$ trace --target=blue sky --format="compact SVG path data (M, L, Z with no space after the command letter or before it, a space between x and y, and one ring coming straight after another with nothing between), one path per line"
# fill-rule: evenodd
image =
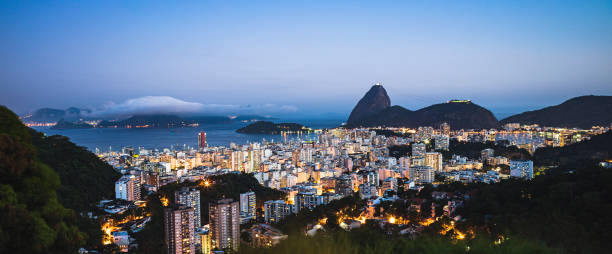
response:
M3 1L0 5L0 86L0 102L21 113L45 106L54 107L114 105L145 96L167 96L204 105L275 105L294 108L301 114L330 112L346 116L360 97L377 81L382 81L394 104L414 109L455 98L467 98L498 113L519 111L559 103L574 96L590 94L612 95L612 1L415 1L182 1L178 3L166 1Z

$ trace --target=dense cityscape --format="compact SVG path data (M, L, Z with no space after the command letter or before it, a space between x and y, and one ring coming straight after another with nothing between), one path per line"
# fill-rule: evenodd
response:
M512 254L576 254L611 253L612 238L612 0L525 1L141 1L26 1L4 0L0 6L0 254L8 254Z
M121 221L114 220L116 214L132 214L130 210L145 206L146 195L153 195L165 185L176 184L183 186L170 193L163 193L165 239L169 253L204 253L227 250L237 251L241 245L248 244L254 247L270 247L289 237L274 226L290 215L354 195L367 204L352 216L338 211L338 225L345 230L361 227L364 223L374 223L382 227L386 224L395 224L398 234L417 235L435 221L446 221L440 234L445 235L453 229L451 238L460 240L473 236L473 232L454 229L454 223L461 220L461 214L455 213L463 204L465 197L452 192L434 191L426 198L404 199L406 191L420 192L428 185L437 186L459 182L466 184L475 182L496 183L503 179L514 178L528 181L547 170L546 166L534 167L533 161L514 156L506 156L492 148L482 149L476 159L449 152L449 145L454 142L493 144L504 148L515 147L531 154L539 147L561 147L584 141L608 131L610 127L595 127L587 130L543 127L511 123L498 130L452 130L447 123L437 127L356 129L340 128L314 131L314 136L286 138L281 142L264 141L241 145L231 144L227 147L207 146L205 131L200 133L197 138L198 146L184 150L164 150L125 147L118 151L101 152L96 154L124 175L115 183L116 200L102 200L99 205L107 214L103 225L105 244L115 244L125 253L136 244L129 234L141 230L150 219L150 214L127 217ZM240 193L238 199L226 198L212 201L208 204L201 203L200 190L215 184L211 177L224 174L248 174L256 179L259 184L283 192L283 199L262 200L252 191ZM430 215L416 218L400 217L384 213L374 213L384 203L398 201L410 204L408 211L420 214L426 209ZM310 235L325 227L327 217L313 222L303 231ZM391 154L400 147L409 148L400 154ZM202 206L209 206L207 214L203 214ZM610 167L609 162L602 161L603 166ZM241 237L241 233L247 233L249 237Z

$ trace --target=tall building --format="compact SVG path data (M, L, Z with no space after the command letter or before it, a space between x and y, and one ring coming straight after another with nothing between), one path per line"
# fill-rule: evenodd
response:
M190 254L195 253L195 236L194 213L194 209L186 206L180 206L176 208L167 208L164 210L165 232L165 238L168 254L173 254L177 253L184 254Z
M397 178L391 177L384 179L381 186L382 188L382 190L390 190L397 191Z
M265 202L264 203L264 217L266 223L274 223L278 222L287 216L291 214L291 205L286 203L284 200L270 200Z
M442 155L441 153L433 152L429 152L431 153L426 153L425 158L425 166L427 166L431 167L437 172L441 172L443 168L442 159Z
M337 178L335 182L335 192L344 196L348 196L352 194L354 190L353 184L352 177L349 176L345 174Z
M409 169L409 178L412 182L413 181L418 184L431 183L434 181L435 177L434 170L432 167L424 166L414 166Z
M223 199L210 203L209 212L211 236L212 247L221 249L230 248L235 251L237 250L240 244L240 225L239 206L239 202L229 199Z
M521 178L528 179L528 180L533 179L533 161L529 160L527 161L510 161L510 175L513 177L517 177Z
M294 197L295 211L293 212L298 213L303 209L308 209L312 210L313 208L317 206L325 203L323 196L316 195L316 191L299 191Z
M440 132L444 135L448 135L446 136L450 135L450 131L451 129L449 124L445 122L440 125Z
M133 175L127 174L128 175L123 175L120 179L115 182L115 187L116 199L121 199L125 200L130 201L140 200L140 194L141 190L140 179Z
M210 228L207 226L203 227L198 233L200 240L200 249L201 253L205 254L209 254L212 250L211 235Z
M434 137L434 150L439 151L444 150L448 150L449 148L449 136L447 135L437 135L435 136Z
M426 150L426 144L422 143L413 143L412 146L412 155L413 157L420 156L425 156Z
M410 161L411 161L410 167L411 166L425 166L426 164L426 160L425 156L412 156Z
M198 133L198 148L201 149L207 147L207 145L206 132L202 131Z
M251 220L255 220L256 218L256 196L254 192L247 192L245 193L241 193L240 196L240 210L241 224L245 223Z
M481 151L481 160L484 162L486 162L488 158L490 158L494 156L494 150L490 148L488 148Z
M174 192L176 205L184 205L194 209L194 223L195 227L201 227L201 217L200 194L200 190L193 188L184 187Z
M360 174L362 174L363 180L363 182L369 185L375 186L379 186L379 176L378 172L374 171L361 171Z

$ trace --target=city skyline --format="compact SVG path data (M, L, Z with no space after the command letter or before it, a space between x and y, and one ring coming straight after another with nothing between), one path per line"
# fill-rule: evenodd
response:
M8 2L1 7L2 25L0 31L8 38L1 43L3 90L0 100L16 112L25 113L39 108L98 107L123 104L152 96L167 96L184 102L238 108L256 107L266 114L348 114L364 90L380 80L390 92L393 104L415 109L453 99L469 99L497 113L515 113L560 103L576 95L612 95L610 67L612 63L612 4L604 1L577 2L564 2L461 4L447 2L439 5L384 3L371 4L323 3L185 3L169 6L157 3L36 3Z
M269 1L142 1L27 1L5 0L0 8L0 253L296 254L413 253L607 253L612 247L608 231L612 213L612 0L519 1Z

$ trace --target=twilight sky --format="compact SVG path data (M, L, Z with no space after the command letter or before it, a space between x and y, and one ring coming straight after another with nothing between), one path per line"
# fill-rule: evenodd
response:
M215 108L254 108L266 113L290 113L307 114L328 112L346 115L373 83L381 81L390 95L392 103L414 109L456 98L469 99L498 113L511 113L559 103L571 97L585 94L612 95L612 1L509 1L494 3L490 1L400 1L341 2L323 1L182 1L178 4L173 1L5 1L0 4L0 103L20 113L43 107L65 108L71 106L104 107L123 106L162 98L164 102Z

